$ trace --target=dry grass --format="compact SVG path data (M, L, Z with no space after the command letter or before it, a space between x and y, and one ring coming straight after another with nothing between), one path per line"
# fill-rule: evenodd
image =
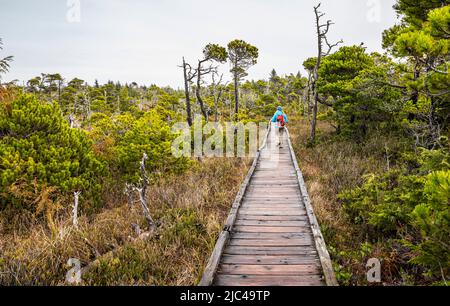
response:
M156 234L149 240L136 240L136 235L131 226L133 222L145 230L145 223L138 203L131 208L125 203L107 203L106 208L98 214L80 217L78 231L72 227L68 213L62 214L54 221L57 231L53 234L43 220L30 215L15 215L5 212L0 216L0 285L65 285L65 275L70 268L66 264L69 258L78 258L84 266L97 259L96 264L83 277L83 284L90 285L194 285L198 282L232 202L249 166L249 160L227 159L211 159L195 165L187 174L164 178L149 189L148 196L152 215L158 224ZM5 224L9 224L15 218L14 224L23 224L20 230ZM24 229L23 223L29 227Z

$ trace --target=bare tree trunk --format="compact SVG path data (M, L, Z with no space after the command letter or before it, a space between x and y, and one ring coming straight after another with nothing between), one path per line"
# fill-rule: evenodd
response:
M212 89L213 92L212 92L214 100L215 114L215 122L218 122L218 113L219 103L222 97L223 92L223 88L221 88L221 86L223 78L223 74L222 74L217 82L216 81L215 75L217 74L217 71L216 71L212 73L212 82L213 80Z
M69 125L71 129L74 127L74 119L75 121L74 116L74 114L72 113L70 114L68 120L69 118Z
M149 180L147 176L145 167L145 163L148 158L147 154L144 153L142 159L140 163L141 181L141 185L139 187L135 187L135 190L139 193L139 197L144 216L151 229L153 229L155 225L150 213L147 203L146 198L146 192L148 187L149 181Z
M311 85L314 96L313 105L313 110L312 115L311 126L310 139L311 143L314 143L316 138L317 111L318 107L318 93L316 87L316 83L319 76L318 71L320 67L322 55L322 35L320 23L320 15L318 11L320 5L314 8L316 17L316 26L318 41L318 52L317 61L314 69L313 76L313 80Z
M311 113L312 109L311 104L311 98L312 74L313 73L309 72L307 89L306 94L307 112L308 121L309 120L311 120Z
M234 89L235 105L235 114L236 116L239 112L239 84L238 75L236 71L234 74L234 83L235 91Z
M88 91L85 91L84 96L85 96L86 106L86 114L87 120L90 120L91 116L91 100L87 92Z
M200 94L201 88L202 68L202 61L199 61L198 67L197 70L197 84L196 91L195 91L197 99L200 105L201 111L206 121L208 121L208 114L205 108L204 102L201 96L201 92Z
M132 186L130 184L126 183L125 186L125 193L127 197L127 200L129 207L132 207L134 203L134 198L133 191L134 191Z
M75 228L78 228L78 215L79 199L79 195L82 193L79 191L75 192L74 193L74 199L73 216L73 224Z
M326 24L321 24L320 21L325 14L320 12L318 8L322 5L320 4L313 8L315 13L316 19L316 27L318 42L318 53L317 60L316 64L314 68L312 84L311 86L314 98L313 103L313 110L311 124L310 142L314 144L316 137L316 133L317 117L319 98L319 94L317 90L317 83L319 76L319 70L321 63L322 57L328 56L331 53L332 49L342 43L342 40L334 44L330 44L327 39L327 34L332 24L331 20L328 20ZM324 41L328 47L328 50L325 54L323 51L323 45Z
M137 190L139 194L140 202L143 210L144 216L146 220L150 227L154 227L154 223L152 218L151 217L150 213L146 200L145 196L146 190L145 188L138 188Z
M186 103L187 123L190 125L188 126L192 126L193 122L192 120L191 105L190 94L189 87L189 83L188 70L187 72L188 66L183 56L183 63L184 79L185 91Z
M58 103L62 110L61 99L61 91L62 81L60 81L62 80L58 81Z

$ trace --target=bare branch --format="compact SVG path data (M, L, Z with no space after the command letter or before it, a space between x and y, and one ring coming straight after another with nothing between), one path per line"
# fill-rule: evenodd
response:
M328 41L327 37L325 36L324 35L324 40L326 44L328 47L328 51L325 53L323 53L324 56L328 56L331 52L333 49L334 48L338 46L338 45L343 43L343 40L342 39L334 44L330 44Z

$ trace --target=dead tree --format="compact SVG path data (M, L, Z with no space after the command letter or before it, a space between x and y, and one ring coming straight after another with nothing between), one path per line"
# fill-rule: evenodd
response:
M133 206L134 202L134 190L132 185L128 183L126 183L124 192L127 197L127 201L130 208Z
M315 142L316 134L317 114L318 108L318 104L320 100L319 94L317 90L317 83L319 76L319 69L321 64L322 58L327 56L331 53L332 49L336 47L344 41L341 40L334 44L329 44L327 37L330 27L333 24L331 20L329 20L325 23L321 23L321 20L326 14L319 11L321 4L320 2L314 9L315 14L316 18L316 26L318 42L318 54L316 64L314 68L311 85L313 96L313 105L311 127L310 141L313 143ZM328 50L324 53L324 42Z
M212 95L214 100L215 114L215 122L218 122L218 109L221 98L222 100L223 91L224 87L228 84L222 84L223 76L223 74L219 75L221 76L219 77L217 70L212 73ZM216 77L220 78L216 81Z
M68 121L69 121L69 125L71 129L74 128L75 118L74 114L72 112L69 116Z
M184 76L184 80L185 94L186 104L187 122L191 127L193 123L191 107L190 88L190 85L193 80L196 76L196 71L193 72L193 70L191 66L186 62L184 56L183 58L183 64L179 67L183 68Z
M203 58L198 61L198 66L196 72L197 79L196 94L197 99L200 105L201 111L206 121L208 121L209 114L209 110L207 110L204 102L201 96L201 88L203 80L202 78L207 75L216 73L218 68L217 66L213 66L213 62L221 64L226 63L228 55L227 50L219 45L215 44L207 44L203 50ZM210 64L208 68L204 68L203 65L207 63Z
M307 110L306 113L308 120L312 119L311 118L311 113L312 109L311 104L311 91L312 91L311 87L312 81L312 71L308 70L308 81L307 86L304 90L304 97Z
M203 68L202 64L211 59L206 59L204 60L200 60L198 64L197 71L196 70L197 81L195 91L196 96L197 100L199 103L201 111L206 121L207 122L208 122L209 116L209 110L206 109L205 104L201 96L201 91L203 80L202 82L202 77L209 74L213 73L217 71L217 67L211 66L207 68Z
M75 192L74 193L74 199L73 216L73 224L75 228L78 228L78 215L79 199L79 195L82 193L79 191Z
M146 153L144 153L142 159L140 163L140 172L141 176L139 185L135 185L133 189L138 192L141 206L142 207L144 216L148 224L151 229L155 226L154 222L150 214L146 199L146 192L150 181L145 168L145 164L148 157Z

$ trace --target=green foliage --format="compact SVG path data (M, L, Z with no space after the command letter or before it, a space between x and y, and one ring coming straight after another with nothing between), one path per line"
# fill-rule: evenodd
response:
M242 40L232 40L228 45L228 54L230 62L232 67L231 72L239 79L247 75L246 70L250 67L256 64L259 54L259 49Z
M148 154L148 159L146 165L148 172L155 175L162 172L167 174L173 172L178 173L186 170L189 165L189 161L184 158L175 158L171 152L171 146L172 142L175 137L171 132L171 128L164 115L163 109L155 109L147 112L138 118L133 117L130 113L111 117L99 115L90 136L94 139L98 153L108 162L111 172L116 174L114 176L122 181L137 183L140 179L139 164L144 153Z
M426 20L428 15L429 11L450 4L450 1L446 0L398 0L394 7L398 14L402 15L405 21L413 24L417 24L421 22Z
M216 44L209 44L204 48L203 52L205 60L212 60L216 61L220 63L224 63L227 61L228 55L227 50L223 47L220 46Z
M0 154L1 158L0 162L1 178L0 191L2 199L0 208L4 208L9 204L19 207L29 206L33 203L23 201L19 193L25 193L24 189L18 192L17 187L22 187L36 193L32 186L39 191L46 186L53 186L61 193L67 193L81 190L85 199L98 200L101 193L100 177L103 173L104 166L95 156L92 148L92 144L85 132L77 129L71 129L61 116L59 106L55 104L40 103L34 96L24 95L11 102L2 102L0 116Z
M440 150L423 150L418 158L413 154L407 154L403 157L405 167L392 170L380 175L370 175L366 177L366 181L362 186L352 190L342 192L339 197L343 203L344 211L354 224L365 225L366 234L375 241L382 238L403 236L403 244L411 248L417 254L412 258L411 263L420 265L429 270L430 276L440 277L442 273L448 277L450 266L450 229L449 225L450 219L450 157L447 151Z
M317 62L317 58L309 58L303 62L303 66L307 71L312 72L315 68Z
M418 145L431 148L446 142L441 137L441 131L448 131L448 125L450 113L450 94L448 90L450 83L450 74L448 73L450 44L449 40L450 8L448 1L418 1L398 1L396 8L404 17L403 23L385 31L383 35L383 45L395 57L405 58L407 63L400 65L402 71L396 71L400 77L394 83L400 83L404 93L410 99L406 101L402 116L406 115L406 120L403 120L403 125L420 139Z
M401 96L397 89L383 85L387 80L387 73L394 66L387 58L375 53L370 55L366 53L365 48L359 46L341 47L336 53L323 59L319 72L320 77L317 83L317 89L322 98L332 105L333 112L330 118L338 124L339 131L346 135L361 139L365 137L370 127L381 122L389 122L392 117L392 112L395 101Z
M419 264L429 267L432 271L438 275L441 273L448 275L450 271L450 201L450 170L445 171L437 171L429 174L426 180L424 188L424 203L417 205L411 215L413 224L419 229L423 240L417 245L411 245L412 249L420 254L412 260L413 262Z

